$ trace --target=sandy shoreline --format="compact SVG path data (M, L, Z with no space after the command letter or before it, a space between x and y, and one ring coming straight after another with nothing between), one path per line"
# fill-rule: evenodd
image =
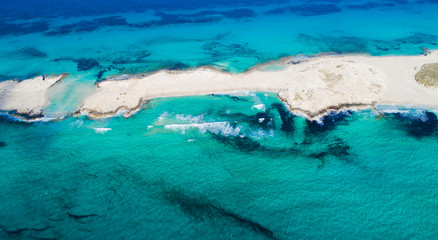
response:
M427 107L438 108L438 90L426 87L416 82L415 75L425 63L438 63L438 51L434 51L426 56L388 56L376 57L364 55L324 55L307 58L284 58L270 63L282 66L274 71L268 71L270 64L263 64L255 67L245 73L233 74L209 67L201 67L194 69L179 71L161 70L151 74L116 77L96 84L97 88L92 94L84 99L83 103L76 112L77 115L88 115L92 117L104 117L122 114L127 118L140 109L147 100L162 97L174 97L213 94L219 94L240 90L274 92L278 94L279 99L285 103L292 112L304 115L310 119L316 119L330 111L354 108L362 108L377 105L404 105L416 107L423 106ZM63 79L65 74L46 78L38 77L20 82L12 81L0 82L0 111L12 111L19 114L35 115L42 114L43 108L49 104L46 93L49 88Z
M232 74L206 67L183 71L174 71L162 70L147 76L131 76L124 80L110 80L98 83L96 91L84 100L84 104L79 109L80 114L99 117L123 114L128 117L137 111L146 100L161 97L172 97L211 94L218 94L238 90L276 92L281 100L287 105L292 112L303 114L312 119L317 118L327 113L328 111L377 105L406 105L438 107L438 91L418 84L415 79L415 75L420 69L423 64L438 62L438 52L436 51L426 56L391 56L377 57L357 55L323 56L301 60L293 64L285 58L281 64L286 64L285 68L277 71L263 71L258 67L242 74Z
M44 115L42 110L50 104L50 100L48 99L47 92L50 88L62 81L68 74L59 74L61 75L41 76L21 81L15 80L9 80L0 82L0 111L9 113L10 115L25 119L33 119L42 118Z

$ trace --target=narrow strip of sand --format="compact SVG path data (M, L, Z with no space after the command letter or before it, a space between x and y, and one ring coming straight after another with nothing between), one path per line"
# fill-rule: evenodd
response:
M97 83L97 88L91 95L85 98L77 113L94 117L102 117L122 114L128 117L137 111L147 100L162 97L172 97L211 94L219 94L239 90L275 92L292 112L304 114L310 119L315 119L333 110L372 106L377 104L384 105L407 105L411 107L425 107L438 108L438 89L424 86L416 81L415 76L424 64L438 63L438 51L434 51L426 56L394 56L376 57L361 55L351 55L321 56L296 60L286 58L275 62L276 66L281 65L285 66L275 71L266 71L268 65L257 66L248 72L237 74L232 74L208 67L203 67L182 71L175 71L163 70L147 75L137 75L120 77ZM47 91L54 85L61 81L67 75L46 76L20 81L12 80L0 82L0 111L5 111L17 116L28 118L38 118L43 116L43 110L50 102L47 96Z
M4 81L0 82L0 111L10 112L13 115L25 118L37 118L42 117L43 109L50 104L50 102L47 96L47 92L50 88L64 79L68 75L64 74L59 75L47 76L39 76L34 78L21 81L13 80Z
M297 61L283 60L279 63L287 65L284 69L277 71L263 71L260 66L241 74L232 74L205 67L183 71L174 71L162 70L147 76L129 76L121 80L109 80L98 83L96 91L84 100L83 105L79 108L79 113L98 117L123 114L127 117L136 112L146 100L161 97L169 97L223 93L236 90L261 91L276 92L281 100L287 105L292 112L303 113L310 118L316 118L332 110L355 107L370 106L377 104L396 104L404 105L438 107L438 90L431 89L417 83L414 76L421 68L422 64L438 62L438 51L425 56L393 56L377 57L358 55L324 56Z

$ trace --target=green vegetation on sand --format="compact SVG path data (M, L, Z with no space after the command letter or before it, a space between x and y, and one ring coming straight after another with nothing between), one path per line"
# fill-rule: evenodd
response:
M421 69L416 75L415 78L417 82L428 87L438 87L438 63L433 63L431 64L424 64Z

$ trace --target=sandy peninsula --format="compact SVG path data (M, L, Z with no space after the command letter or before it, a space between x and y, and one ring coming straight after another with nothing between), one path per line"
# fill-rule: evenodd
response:
M47 92L51 87L60 82L68 75L62 73L61 75L45 76L39 76L34 78L21 81L15 80L9 80L0 82L0 111L8 112L15 116L23 118L37 118L42 117L44 108L50 104L50 102L47 96Z
M98 117L122 114L128 117L140 109L144 102L152 98L212 94L218 94L236 90L261 91L277 92L278 96L288 107L292 112L304 114L309 118L313 119L323 115L329 111L347 108L365 107L380 104L394 104L401 105L438 107L438 90L419 84L415 79L415 75L421 68L425 64L438 62L438 52L434 51L426 56L394 56L376 57L361 55L322 56L297 60L285 59L275 64L284 64L286 68L276 71L267 71L260 66L242 74L232 74L207 67L181 71L162 70L146 76L125 76L123 80L117 79L98 82L96 91L85 99L78 113Z

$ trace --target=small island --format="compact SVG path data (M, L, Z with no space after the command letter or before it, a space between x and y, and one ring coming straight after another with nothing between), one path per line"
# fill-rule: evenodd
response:
M428 55L408 56L330 55L297 58L289 57L254 67L245 73L233 74L207 66L183 70L162 70L145 75L132 75L118 76L96 83L96 90L84 99L82 104L74 114L79 115L87 115L95 118L122 115L128 117L138 111L147 100L163 97L174 97L225 93L238 90L276 92L279 99L284 102L291 112L302 115L311 120L317 119L332 111L347 109L370 107L377 105L402 105L428 107L433 108L438 107L437 72L438 52L432 52ZM21 81L6 81L0 83L0 110L30 118L37 118L44 115L44 107L48 106L51 100L47 98L47 91L54 85L60 83L66 74L42 77ZM270 70L268 66L273 64L283 67Z
M123 80L115 79L97 83L97 90L90 96L86 98L77 113L94 117L102 117L120 114L128 117L140 109L143 103L150 99L161 97L173 97L208 94L219 94L237 90L277 92L279 98L287 105L291 112L303 115L309 119L317 119L332 111L347 109L369 107L376 105L404 105L430 107L438 107L438 91L419 84L415 81L415 76L423 65L438 62L438 52L433 52L425 56L388 56L380 57L361 55L342 55L301 58L298 62L291 58L285 58L271 64L286 66L277 71L266 71L265 65L258 66L244 73L238 74L232 74L208 67L203 67L181 71L162 70L146 76L125 76Z

